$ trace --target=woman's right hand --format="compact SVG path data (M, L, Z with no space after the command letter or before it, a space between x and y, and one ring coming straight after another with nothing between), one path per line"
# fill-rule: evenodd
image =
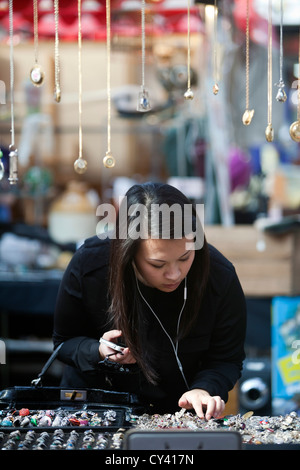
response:
M100 342L99 347L99 354L102 359L109 355L109 360L121 364L131 364L136 363L136 361L130 352L129 348L125 347L121 353ZM103 339L116 343L117 343L116 339L123 335L121 330L111 330L106 332L102 335Z

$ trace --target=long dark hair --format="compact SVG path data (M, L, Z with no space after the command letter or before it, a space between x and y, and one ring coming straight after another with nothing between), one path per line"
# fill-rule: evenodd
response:
M139 226L140 231L146 228L150 237L165 238L162 218L156 219L158 223L151 223L151 213L153 222L153 207L176 207L181 207L180 224L182 230L181 237L186 236L185 227L186 219L182 217L188 207L192 209L188 216L191 227L194 233L200 229L201 247L197 247L192 265L188 274L188 290L189 294L183 315L178 339L184 338L190 330L198 315L208 278L209 272L209 253L207 244L197 212L189 199L172 185L151 182L142 184L136 184L129 189L121 203L116 222L115 232L111 242L109 278L109 294L110 302L109 313L114 327L122 331L123 338L149 382L156 383L156 375L147 352L142 347L142 340L143 322L141 298L138 292L133 262L142 239L141 237L133 237L129 234L133 225L137 229L136 221L143 225L141 217L137 218L137 212L140 216L139 208L143 208L146 219L143 227ZM170 211L170 222L168 226L170 238L176 238L175 227L178 231L178 215L172 217L173 212ZM139 209L137 211L129 211L131 207Z

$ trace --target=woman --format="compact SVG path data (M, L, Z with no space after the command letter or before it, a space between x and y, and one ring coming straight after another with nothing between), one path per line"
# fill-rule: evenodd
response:
M134 186L128 190L119 210L114 234L105 238L96 236L86 241L75 254L64 275L58 295L54 326L54 347L64 342L59 352L59 359L66 364L62 386L102 388L135 393L141 400L151 404L155 412L175 412L179 407L194 409L198 416L208 419L222 415L228 395L240 376L243 362L246 315L245 299L233 265L213 247L206 242L196 210L181 192L168 184L147 183ZM102 340L118 343L121 339L125 349L118 353Z

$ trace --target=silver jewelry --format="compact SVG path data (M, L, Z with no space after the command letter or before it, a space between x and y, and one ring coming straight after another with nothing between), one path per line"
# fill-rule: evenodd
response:
M283 0L281 0L280 9L280 15L281 13L280 22L280 73L279 82L275 85L278 87L278 91L276 96L276 100L279 102L285 102L287 98L287 96L285 90L284 91L285 84L283 80L283 76L282 72L283 68Z
M40 86L43 84L44 80L44 72L42 68L38 63L38 7L37 0L33 0L33 13L34 35L34 51L35 63L30 72L30 78L32 82L35 86Z
M11 100L11 144L9 147L9 177L8 179L10 184L16 184L18 180L18 152L15 146L15 139L14 116L14 66L13 31L13 0L9 0L9 26L10 48L10 78Z
M142 52L142 81L141 90L138 96L137 111L144 112L151 110L151 106L149 98L149 93L145 86L145 0L141 0L141 30Z

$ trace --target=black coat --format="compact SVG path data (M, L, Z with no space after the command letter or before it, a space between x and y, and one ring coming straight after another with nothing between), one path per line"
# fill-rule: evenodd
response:
M159 383L155 386L148 383L143 375L136 366L129 367L131 373L121 372L113 372L99 364L99 338L107 331L114 327L108 323L107 310L108 305L107 290L107 279L110 241L94 237L87 240L74 255L64 275L58 295L55 314L53 338L55 347L64 342L59 352L59 359L67 365L61 386L75 388L86 387L132 392L156 406L159 411L176 411L178 400L187 389L178 367L172 345L157 320L145 304L144 320L146 325L148 347L153 349L153 360L160 377ZM213 396L218 395L227 401L229 392L233 387L240 376L244 357L244 344L246 325L246 307L244 295L233 265L219 252L209 244L210 258L210 274L207 288L197 322L187 337L179 341L178 354L190 389L199 388L206 390ZM172 338L183 301L182 286L171 293L166 293L143 286L143 294L161 321Z

